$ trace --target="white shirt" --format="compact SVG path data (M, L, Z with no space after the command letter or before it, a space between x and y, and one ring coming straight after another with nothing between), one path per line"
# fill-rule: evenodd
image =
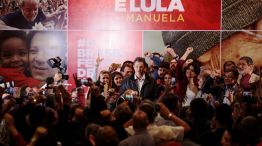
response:
M166 125L158 126L154 124L149 124L147 127L148 132L153 138L155 142L159 143L164 141L168 141L175 140L181 142L183 140L184 136L184 127L180 126L170 126ZM134 131L133 126L129 126L129 127L124 129L127 131L128 135L134 135L135 132Z
M187 106L190 106L190 102L195 98L196 98L196 94L188 87L190 86L187 86L186 95L186 99L185 104L184 102L182 106L184 107Z
M136 75L134 75L134 79L135 79L138 86L138 91L139 89L138 93L139 91L139 96L144 82L145 80L145 73L140 80Z

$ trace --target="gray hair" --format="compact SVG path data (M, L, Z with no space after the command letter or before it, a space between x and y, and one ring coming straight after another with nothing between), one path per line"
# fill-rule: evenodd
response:
M19 0L19 5L22 6L23 6L26 1L29 1L27 0ZM38 3L40 3L40 0L33 0L36 1Z

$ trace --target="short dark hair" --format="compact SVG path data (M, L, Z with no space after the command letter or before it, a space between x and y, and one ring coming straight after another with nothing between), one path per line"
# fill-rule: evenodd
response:
M120 69L121 72L124 72L124 69L127 67L132 68L132 70L135 70L133 68L134 67L129 64L123 64Z
M230 71L233 75L233 78L236 79L238 79L239 73L236 69L232 69L234 70L229 70L225 71L224 75L226 73L230 73Z
M223 65L223 70L225 71L226 70L226 66L230 64L233 64L235 67L236 65L234 61L226 61Z
M164 61L160 63L159 68L164 68L169 69L169 63Z
M104 127L100 127L97 132L97 136L95 137L95 141L97 146L103 146L108 145L113 146L117 146L119 141L118 138L118 136L115 130L110 126L102 126Z
M145 60L145 58L141 57L136 57L134 61L134 63L137 62L142 62L146 68L147 64Z
M127 64L133 64L135 62L128 60L127 60L123 62L122 66L126 65Z
M155 108L155 106L153 102L149 100L145 100L140 104L139 109L146 113L147 117L148 117L149 123L153 123L155 120L155 118L157 115Z
M252 65L253 63L253 61L251 57L247 56L244 56L239 59L240 60L245 60L246 61L248 65Z

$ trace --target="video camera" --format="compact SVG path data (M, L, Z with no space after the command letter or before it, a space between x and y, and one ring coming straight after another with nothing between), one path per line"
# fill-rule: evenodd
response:
M90 86L94 83L93 82L91 78L89 77L87 78L80 79L81 85Z
M59 57L54 57L56 58L52 58L48 59L47 63L48 63L50 67L59 69L59 70L62 75L62 79L64 80L68 80L69 76L65 74L66 72L66 67L60 66L62 65L61 61L62 63L62 59Z

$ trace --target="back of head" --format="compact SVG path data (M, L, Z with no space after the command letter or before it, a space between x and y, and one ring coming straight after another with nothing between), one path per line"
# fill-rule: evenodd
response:
M97 133L100 126L94 123L91 123L87 125L85 131L85 137L87 138L91 135L95 136Z
M173 111L177 109L178 99L175 94L170 93L168 94L164 97L162 101L165 106L171 111Z
M236 132L237 131L235 136L236 140L241 144L246 145L254 145L254 146L260 142L260 133L259 124L255 117L249 116L248 116L244 118L236 128Z
M144 112L145 112L149 121L149 123L153 123L157 114L156 115L155 107L154 103L152 101L148 100L145 100L140 104L139 109Z
M160 63L159 68L164 68L169 69L169 63L164 61Z
M196 98L192 100L190 104L190 107L191 113L195 121L202 121L207 119L208 117L208 106L205 100L201 98Z
M149 123L146 113L140 110L137 110L133 115L132 119L133 121L133 126L134 130L145 130L147 127Z
M103 126L105 127L100 127L97 132L96 139L95 137L96 146L118 146L118 136L115 130L110 126Z
M231 127L232 123L233 123L232 116L232 110L230 106L226 104L222 104L220 105L216 108L216 112L215 117L216 121L223 126L227 127L227 128Z

